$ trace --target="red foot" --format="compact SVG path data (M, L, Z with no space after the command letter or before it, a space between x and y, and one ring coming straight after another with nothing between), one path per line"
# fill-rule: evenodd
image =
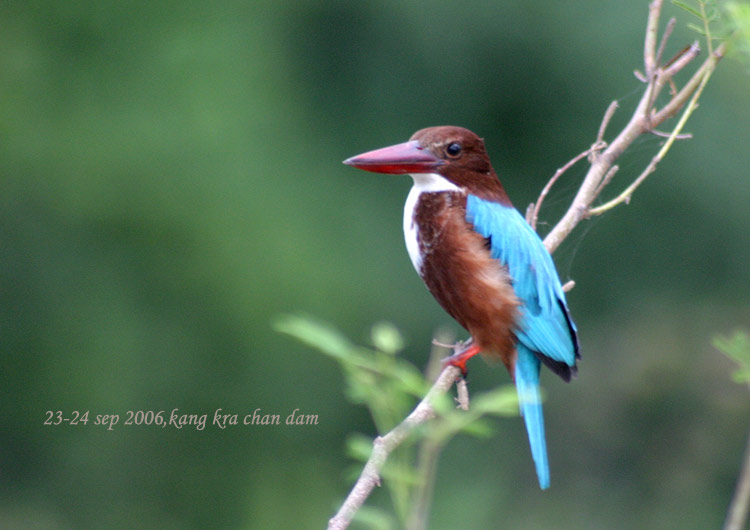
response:
M443 367L448 365L458 367L461 371L462 376L466 379L467 373L466 362L471 358L480 352L480 348L475 344L471 344L464 350L443 359L442 362Z

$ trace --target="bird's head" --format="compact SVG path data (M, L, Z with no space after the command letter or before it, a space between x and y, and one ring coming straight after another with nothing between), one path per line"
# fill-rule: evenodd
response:
M454 126L440 126L422 129L413 134L409 141L399 144L364 153L348 159L343 163L371 172L390 174L437 174L459 187L489 198L506 197L492 167L482 139L470 130Z

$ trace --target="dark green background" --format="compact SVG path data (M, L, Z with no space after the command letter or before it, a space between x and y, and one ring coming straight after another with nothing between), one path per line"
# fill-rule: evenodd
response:
M347 156L407 139L418 127L459 124L484 136L494 164L515 204L524 210L556 168L592 143L605 108L615 97L622 102L608 139L633 108L643 89L631 71L640 68L647 2L556 2L539 0L438 2L109 2L88 2L5 2L0 9L0 343L2 351L0 421L0 526L7 528L321 528L349 488L351 463L344 453L349 432L375 433L366 411L345 401L340 370L331 360L271 330L270 321L278 313L302 311L333 323L356 341L366 343L372 323L388 319L405 331L408 358L423 367L433 331L449 322L412 270L402 242L401 214L410 179L367 174L341 165ZM431 528L715 528L721 523L735 483L750 412L747 388L730 383L731 363L710 346L712 335L750 324L748 139L750 131L750 94L746 64L729 59L722 62L688 128L696 138L677 144L629 205L580 227L555 255L561 277L578 282L568 298L583 341L579 378L569 385L545 373L546 411L553 488L539 492L520 419L503 420L492 439L458 438L446 448L439 471ZM319 417L320 425L185 429L147 427L44 426L45 410L109 412L176 409L183 413L287 413L296 408ZM641 138L623 162L609 195L626 185L659 149L660 138ZM584 171L581 165L565 175L541 216L552 223L569 202ZM509 381L504 370L475 361L471 373L475 392ZM665 55L670 56L697 36L686 30L687 15L668 6L681 19ZM389 508L382 489L369 502Z

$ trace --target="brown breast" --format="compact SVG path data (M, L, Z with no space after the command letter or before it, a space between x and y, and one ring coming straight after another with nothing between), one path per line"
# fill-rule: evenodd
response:
M459 192L421 193L414 211L414 215L422 261L420 275L430 291L445 310L469 332L484 354L491 357L499 356L512 374L515 356L515 329L519 303L516 297L506 268L490 256L487 241L473 229L466 219L466 195Z

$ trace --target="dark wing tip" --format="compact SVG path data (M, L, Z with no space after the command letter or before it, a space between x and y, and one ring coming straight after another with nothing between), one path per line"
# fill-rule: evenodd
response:
M546 366L553 372L563 379L566 382L570 382L571 378L576 378L578 370L576 365L571 366L566 363L561 361L557 361L537 352L535 353L545 366Z

